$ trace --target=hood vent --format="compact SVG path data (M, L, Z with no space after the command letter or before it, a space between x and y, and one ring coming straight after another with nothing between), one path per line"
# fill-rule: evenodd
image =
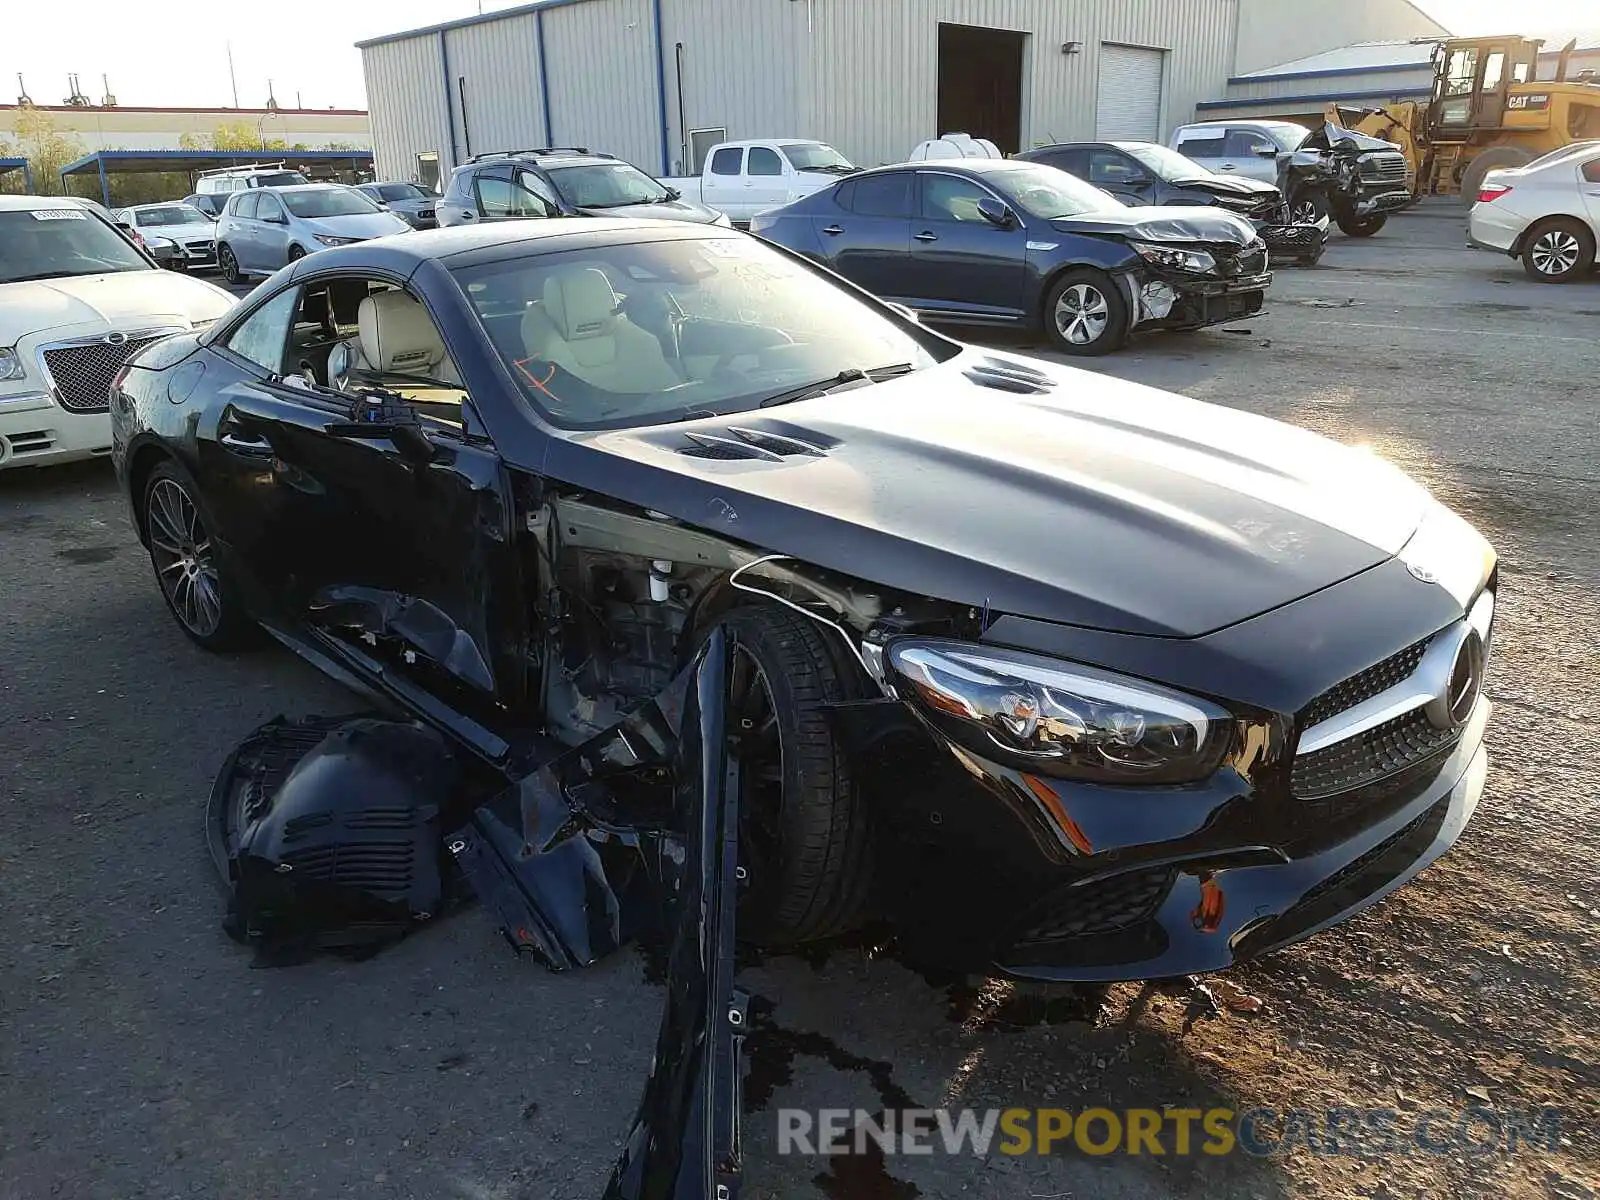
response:
M981 386L1018 394L1043 394L1053 389L1056 381L1046 373L1025 365L999 360L986 358L965 369L964 374L969 380Z
M728 461L780 461L793 457L825 457L824 447L796 437L748 427L733 426L722 432L692 432L685 435L692 444L680 449L679 453L692 457Z

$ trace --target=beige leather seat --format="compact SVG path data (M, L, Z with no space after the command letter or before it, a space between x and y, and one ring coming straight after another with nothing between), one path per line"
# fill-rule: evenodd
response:
M648 394L662 392L682 382L667 361L657 337L635 325L618 311L618 298L604 272L590 266L553 271L545 281L541 305L529 308L522 321L522 338L530 356L552 362L591 385L610 392Z
M404 291L391 290L370 294L361 301L358 312L358 336L351 359L351 369L417 375L459 385L461 380L432 319L422 304Z

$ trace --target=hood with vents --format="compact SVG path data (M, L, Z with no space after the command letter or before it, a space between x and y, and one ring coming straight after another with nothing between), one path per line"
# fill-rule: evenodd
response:
M553 441L542 472L770 551L915 594L1099 629L1168 636L1198 636L1299 598L1383 562L1397 552L1418 525L1427 493L1381 459L1278 422L1075 369L1013 356L968 351L935 368L773 409L638 429L575 434Z

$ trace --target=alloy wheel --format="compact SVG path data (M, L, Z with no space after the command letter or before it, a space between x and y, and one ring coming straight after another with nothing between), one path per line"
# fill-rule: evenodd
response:
M1319 219L1320 215L1318 207L1315 202L1308 200L1302 200L1292 207L1290 216L1292 224L1315 224Z
M1536 238L1529 250L1530 257L1536 269L1542 274L1552 276L1565 275L1574 269L1582 254L1582 248L1577 238L1567 230L1553 229L1545 232Z
M236 258L230 247L224 245L219 248L218 257L218 265L225 279L231 283L238 283L241 277L238 268Z
M1099 340L1105 333L1110 320L1110 306L1104 294L1096 287L1087 283L1075 283L1063 290L1057 302L1054 315L1057 330L1066 341L1074 345L1087 346Z
M147 530L158 580L175 615L195 637L210 638L220 627L223 619L221 581L208 533L190 496L176 481L162 477L150 490L146 516Z
M732 647L727 712L727 734L740 762L741 794L739 800L739 862L757 888L771 887L782 875L784 766L782 737L771 687L764 668L746 646L737 643Z

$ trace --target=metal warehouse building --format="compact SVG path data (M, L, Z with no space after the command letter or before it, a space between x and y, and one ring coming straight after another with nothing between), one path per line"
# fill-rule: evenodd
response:
M536 146L581 145L617 154L656 174L694 173L710 144L730 138L797 136L826 140L860 165L900 161L923 139L954 130L989 138L1008 151L1059 140L1093 137L1160 139L1241 73L1363 40L1433 36L1439 27L1402 0L1011 0L549 0L362 43L362 52L379 176L435 182L474 153Z

